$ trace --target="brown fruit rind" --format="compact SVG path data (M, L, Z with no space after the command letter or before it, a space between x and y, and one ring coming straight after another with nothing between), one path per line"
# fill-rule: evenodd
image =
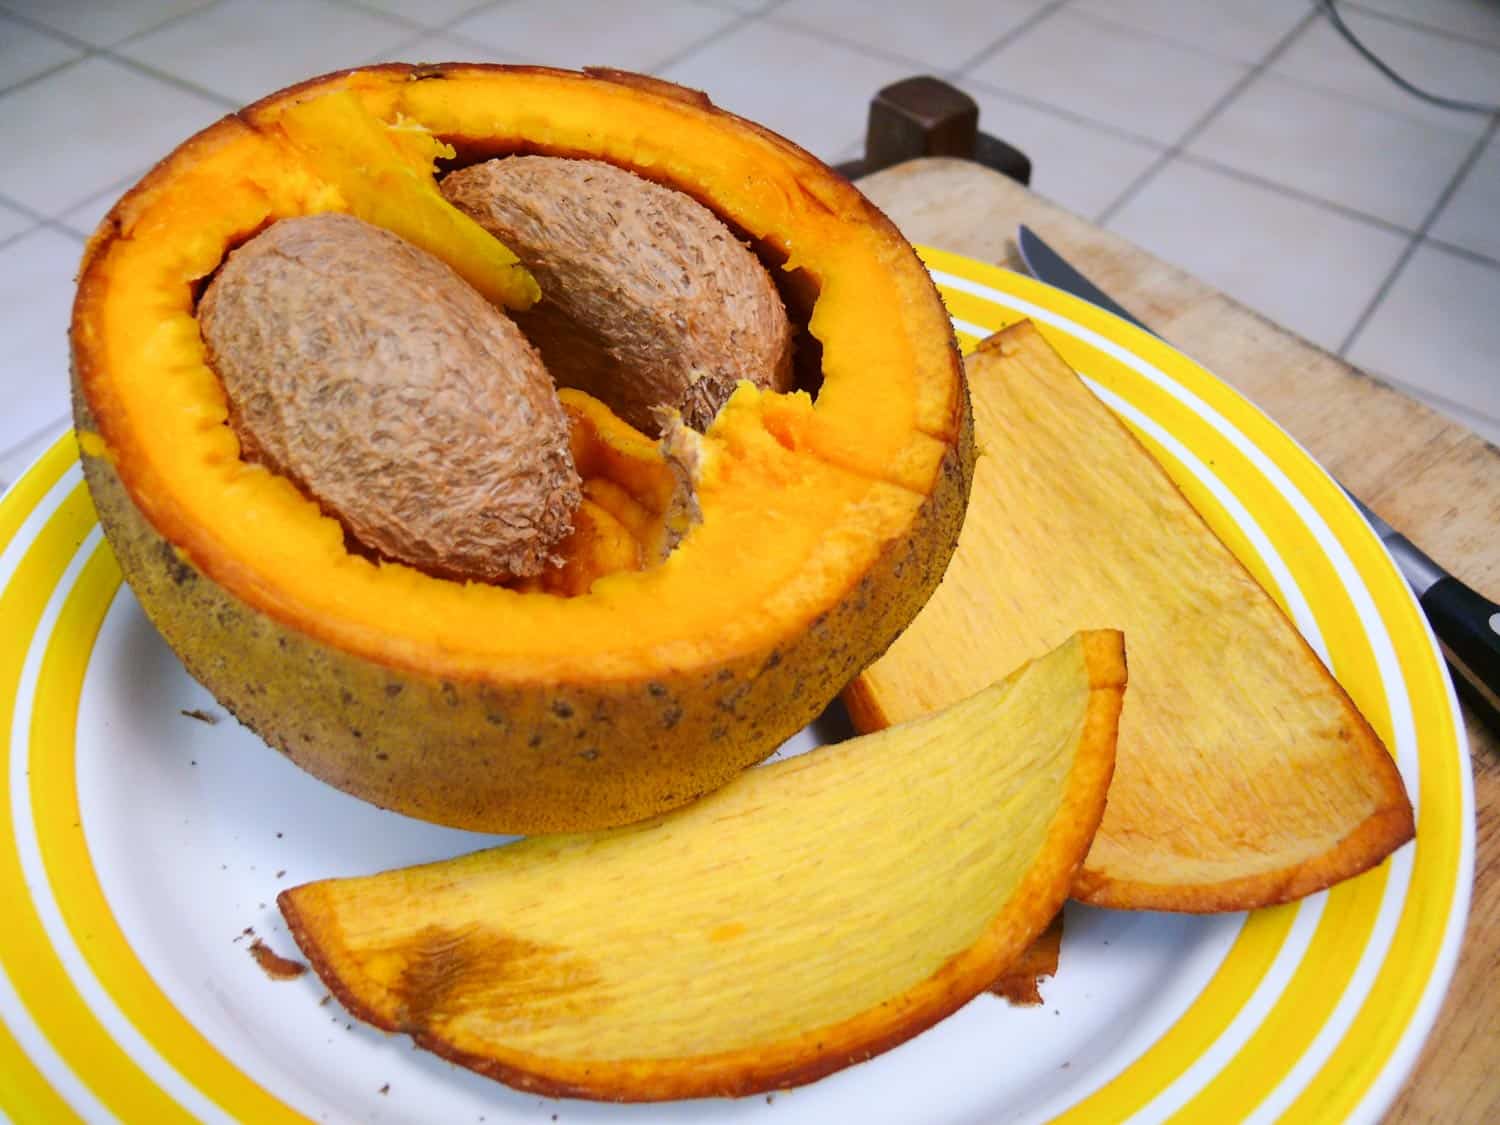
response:
M453 826L513 833L583 829L640 819L689 800L760 759L823 708L850 677L888 646L934 589L957 540L975 458L967 393L947 316L924 268L893 226L852 188L792 145L656 80L585 76L542 68L389 66L319 78L265 100L197 135L145 177L105 219L87 247L72 329L75 410L87 476L106 531L145 609L193 673L248 725L315 775L379 805ZM437 118L461 157L568 147L549 137L465 135L471 122L491 120L490 97L521 91L560 106L597 102L675 124L668 133L730 138L713 162L649 169L709 203L722 185L729 211L754 218L784 213L800 233L840 229L848 236L799 251L848 277L836 288L824 277L816 314L865 310L867 290L892 303L889 318L828 324L820 399L736 394L704 440L713 506L663 566L610 579L573 599L467 586L341 557L334 571L295 562L338 545L297 511L298 497L235 478L236 495L289 520L286 543L253 544L218 483L178 455L191 441L218 441L208 471L234 470L205 400L179 401L211 375L184 369L162 387L180 399L161 405L140 398L142 370L119 366L194 331L180 307L193 282L180 271L216 267L216 238L244 219L240 240L253 234L266 206L305 212L338 204L316 177L264 170L279 155L272 133L278 107L328 88L353 89L385 112ZM823 515L787 525L796 553L764 550L763 502ZM147 341L142 302L156 278L171 318ZM249 177L230 218L213 186L225 167ZM749 232L772 262L791 257L781 231ZM724 177L723 160L765 169L765 179ZM874 413L863 377L882 379L887 414ZM197 241L180 247L163 234L191 220ZM113 274L137 262L157 271L144 281ZM791 261L793 288L816 280L805 263ZM630 165L627 152L582 152ZM744 566L760 585L729 581ZM900 351L876 344L896 333ZM586 134L609 149L608 131Z
M145 612L188 668L241 721L315 777L382 807L455 827L531 833L592 829L644 819L718 787L803 727L916 613L936 585L957 541L973 457L968 430L945 461L941 485L923 505L909 537L890 543L846 598L813 627L781 644L701 669L692 679L497 685L386 666L340 650L248 606L201 573L141 516L108 458L83 444L82 467L106 534ZM93 432L88 407L75 390L75 413L81 432ZM434 771L449 781L436 795L431 788Z

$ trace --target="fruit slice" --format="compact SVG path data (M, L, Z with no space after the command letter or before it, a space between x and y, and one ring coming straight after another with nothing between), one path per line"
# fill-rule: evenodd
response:
M705 800L640 825L589 835L542 837L448 861L360 878L328 880L290 889L277 900L299 944L335 995L357 1016L503 1082L548 1094L622 1100L740 1095L807 1082L896 1045L939 1020L991 985L1055 915L1099 821L1109 780L1125 673L1122 635L1106 631L1077 635L1050 654L935 716L748 772Z
M1131 637L1132 691L1122 720L1118 767L1106 815L1074 895L1099 906L1203 912L1237 910L1295 899L1369 868L1413 835L1412 814L1399 774L1376 735L1277 606L1217 539L1152 458L1027 322L996 335L969 359L977 442L984 449L960 546L937 594L890 650L850 687L845 697L858 730L872 730L939 709L1084 625L1120 627Z

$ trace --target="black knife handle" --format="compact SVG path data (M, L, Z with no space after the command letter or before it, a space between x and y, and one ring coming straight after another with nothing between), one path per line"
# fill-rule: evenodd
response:
M1468 690L1464 694L1495 730L1500 731L1500 607L1452 576L1446 576L1435 583L1422 595L1420 600L1451 667Z

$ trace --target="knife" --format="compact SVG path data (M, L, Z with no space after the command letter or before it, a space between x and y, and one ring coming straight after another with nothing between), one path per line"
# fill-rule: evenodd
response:
M1383 543L1416 596L1465 697L1494 729L1500 730L1500 607L1449 573L1340 484L1340 486ZM1023 224L1018 227L1018 247L1028 271L1037 279L1087 301L1156 336L1152 330L1107 295Z

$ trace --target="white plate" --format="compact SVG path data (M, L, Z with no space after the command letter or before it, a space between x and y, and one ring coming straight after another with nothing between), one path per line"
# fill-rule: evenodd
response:
M926 252L964 342L1028 315L1151 448L1223 538L1282 603L1394 752L1418 812L1418 840L1376 870L1295 906L1205 919L1069 908L1059 974L1044 986L1044 1006L1018 1010L987 994L898 1050L798 1090L769 1097L630 1107L541 1099L503 1087L353 1022L311 977L273 983L248 955L249 929L284 955L297 953L273 905L276 892L301 880L371 871L471 851L495 838L432 827L375 809L312 780L227 717L160 641L129 592L97 527L69 439L62 440L0 501L0 1022L0 1109L19 1122L66 1118L488 1122L736 1120L908 1122L1159 1119L1376 1120L1411 1068L1451 973L1467 907L1472 864L1472 803L1461 724L1441 660L1412 599L1372 534L1318 467L1289 438L1223 384L1152 337L1048 287L952 255Z

